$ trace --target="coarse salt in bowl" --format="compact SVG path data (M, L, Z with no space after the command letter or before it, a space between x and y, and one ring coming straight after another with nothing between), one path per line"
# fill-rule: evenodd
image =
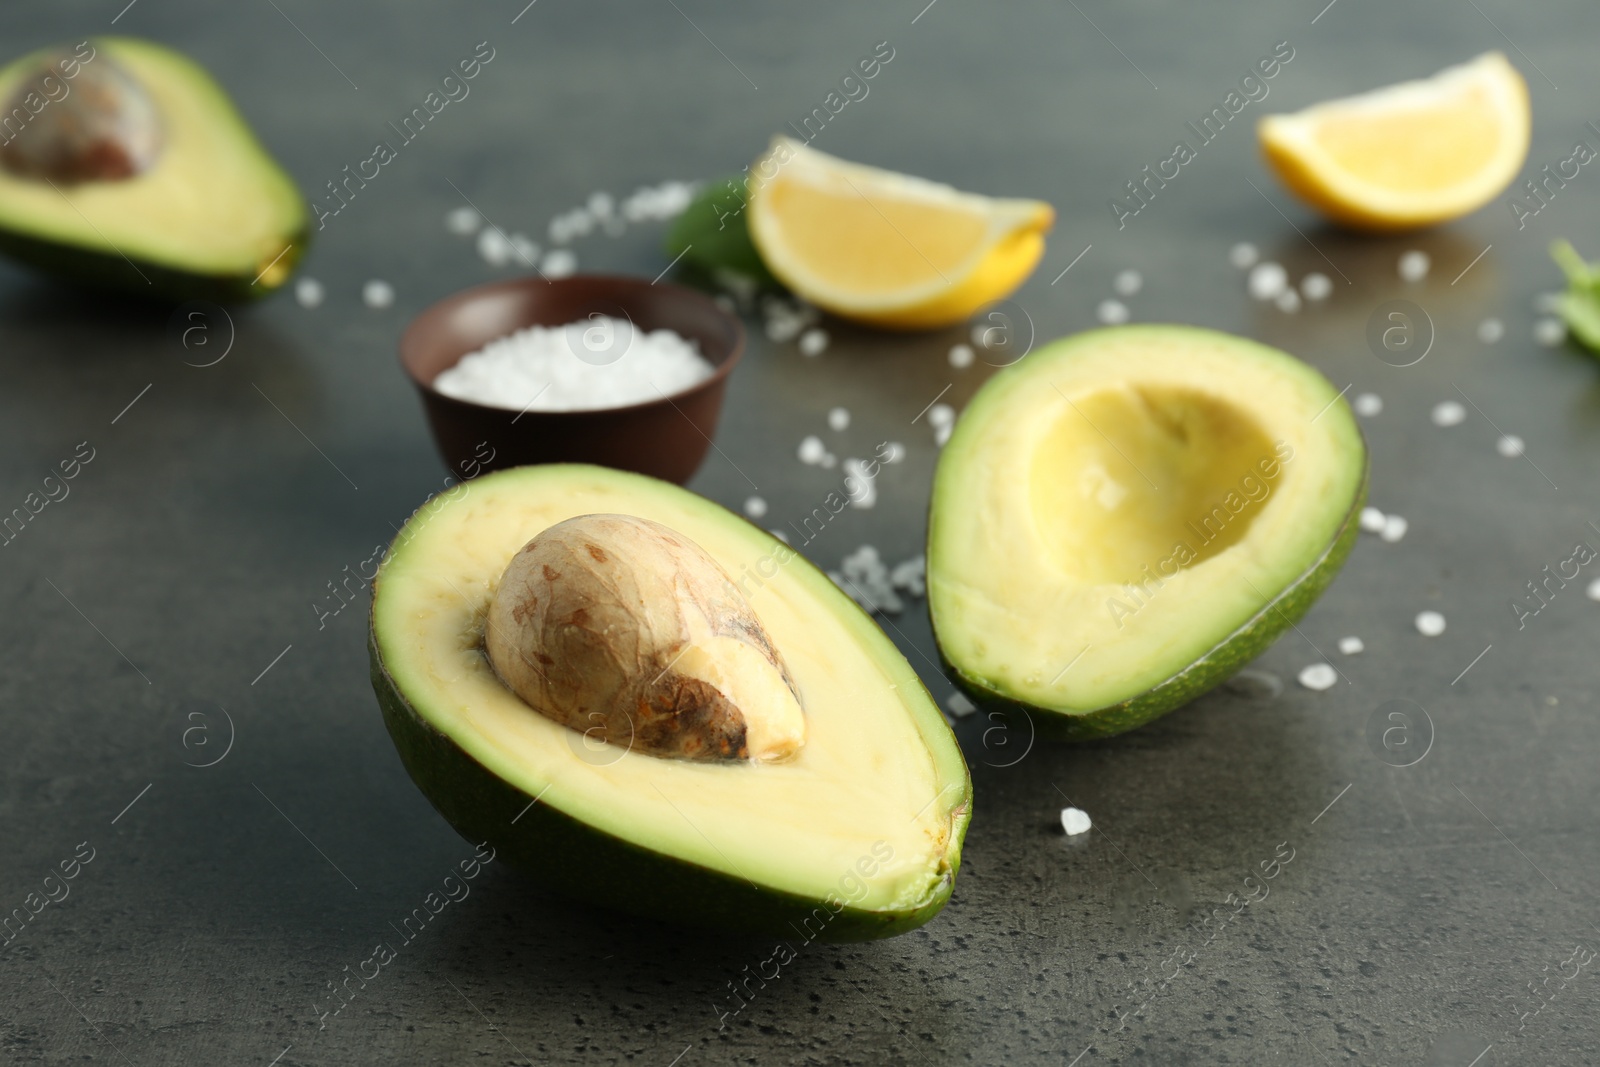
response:
M671 284L621 276L575 275L564 279L519 278L471 288L431 305L408 325L400 341L400 362L420 394L437 445L452 473L463 480L491 470L532 463L583 462L639 472L682 484L692 476L711 447L728 377L744 350L744 330L738 319L698 292ZM561 381L545 378L526 388L529 368L561 371ZM489 354L493 359L466 364L463 357Z

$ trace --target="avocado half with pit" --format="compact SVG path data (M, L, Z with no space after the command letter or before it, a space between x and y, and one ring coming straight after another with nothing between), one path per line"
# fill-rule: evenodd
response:
M1037 350L988 381L959 418L937 466L930 515L927 588L935 636L952 677L981 703L1027 711L1042 734L1071 740L1104 737L1130 730L1193 699L1225 680L1301 617L1330 582L1355 543L1369 467L1363 436L1341 394L1315 369L1278 350L1225 333L1185 326L1143 325L1088 331Z
M410 775L444 818L470 841L487 841L513 864L567 896L673 922L827 942L880 938L918 927L942 909L952 890L972 798L967 768L949 727L916 674L879 628L824 575L781 541L713 503L673 485L631 473L583 465L540 465L488 474L432 499L400 530L374 581L370 629L371 674L388 730Z
M263 148L221 87L194 61L160 44L132 38L99 37L30 54L0 68L0 251L68 280L157 298L244 301L264 296L288 280L310 239L306 204L287 175Z

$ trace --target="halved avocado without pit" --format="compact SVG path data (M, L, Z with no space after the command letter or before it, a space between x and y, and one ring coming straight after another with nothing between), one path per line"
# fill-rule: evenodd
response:
M1089 331L1038 349L987 382L959 419L937 466L930 515L927 586L935 635L952 677L982 704L1026 711L1042 735L1074 740L1104 737L1130 730L1199 696L1245 665L1306 612L1341 567L1357 536L1369 471L1365 443L1349 407L1321 373L1281 351L1225 333L1185 326L1143 325Z
M766 532L687 490L636 474L583 465L541 465L491 473L436 497L416 513L394 541L375 579L370 626L371 675L389 732L410 775L449 824L569 897L675 923L772 934L791 940L857 941L901 933L928 921L950 898L970 809L971 781L955 738L916 674L878 627L822 573Z
M263 296L287 282L310 239L307 206L289 177L267 153L219 84L194 61L158 43L131 38L98 36L80 44L40 50L0 67L0 252L71 281L153 297L180 300L246 301Z

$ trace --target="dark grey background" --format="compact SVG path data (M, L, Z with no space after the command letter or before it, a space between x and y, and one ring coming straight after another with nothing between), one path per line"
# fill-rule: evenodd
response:
M214 71L307 192L354 162L481 40L497 50L485 72L321 234L303 269L329 288L316 311L283 294L236 316L238 340L223 363L197 370L167 332L167 311L70 290L0 266L0 510L10 510L85 439L96 458L0 557L0 909L11 910L84 840L96 858L0 957L0 1047L7 1062L167 1064L758 1063L1588 1063L1600 1058L1596 979L1552 980L1577 945L1595 946L1596 606L1572 583L1520 633L1508 602L1581 539L1600 547L1600 394L1592 361L1533 342L1534 296L1559 284L1544 245L1563 234L1600 256L1600 179L1586 169L1521 233L1503 200L1437 233L1377 241L1325 230L1259 164L1250 123L1259 114L1402 79L1502 47L1529 79L1535 115L1530 171L1564 157L1599 109L1592 4L1348 0L1283 3L801 4L536 2L462 5L136 2L113 0L0 10L8 52L109 31L147 35L187 50ZM959 729L975 778L976 811L951 905L923 930L883 944L809 948L723 1030L713 1006L770 942L678 932L555 901L495 864L324 1030L311 1007L470 851L412 788L389 744L367 682L361 604L318 626L313 605L445 476L393 353L408 316L452 290L499 275L442 226L459 188L503 227L531 234L592 192L733 172L884 39L896 57L815 142L818 148L990 193L1048 198L1061 214L1042 268L1016 298L1043 340L1089 326L1118 269L1143 271L1134 319L1199 323L1264 338L1386 402L1371 420L1372 502L1411 521L1399 545L1368 537L1311 615L1255 665L1287 683L1276 699L1233 686L1132 735L1084 747L1034 746L969 719ZM833 345L815 361L759 339L734 380L719 443L693 487L733 508L759 490L773 526L806 513L839 479L794 459L800 437L819 432L842 458L899 439L910 456L881 477L878 508L845 513L812 548L827 567L866 541L895 561L919 550L935 449L921 410L941 391L959 408L989 372L951 370L944 353L964 332L882 337L830 322ZM1280 40L1296 55L1255 104L1120 233L1106 200ZM1238 239L1337 283L1329 302L1291 317L1249 300L1225 255ZM1375 360L1363 338L1369 313L1396 296L1424 306L1439 332L1428 359L1402 370ZM1365 740L1373 710L1400 697L1426 707L1437 734L1425 760L1394 769ZM1296 858L1210 945L1184 925L1220 903L1285 840ZM657 274L661 226L576 243L584 268ZM946 698L920 602L888 628L936 694ZM1118 1019L1175 948L1199 954L1120 1034ZM1321 648L1346 677L1322 694L1293 683ZM1056 824L1064 794L1093 814L1095 833L1069 842ZM1480 409L1449 431L1428 423L1433 404L1465 395ZM1405 286L1394 262L1410 246L1434 256L1428 281ZM395 284L396 306L373 312L359 298L370 277ZM1445 613L1448 632L1426 640L1411 622L1426 607ZM1495 425L1528 441L1527 460L1498 455ZM833 404L855 413L845 435L825 430ZM1495 346L1474 335L1489 314L1508 328ZM1358 658L1333 651L1346 633L1366 639Z

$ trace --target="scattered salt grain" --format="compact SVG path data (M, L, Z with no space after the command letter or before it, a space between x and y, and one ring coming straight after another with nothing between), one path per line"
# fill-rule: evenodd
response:
M886 442L883 461L885 465L896 464L904 460L906 453L906 449L904 445L898 442Z
M590 194L586 204L588 212L597 219L603 219L609 217L613 212L615 204L611 194L601 191Z
M952 367L959 369L963 369L972 365L975 355L973 348L965 343L953 345L949 352L949 362Z
M759 519L766 515L768 510L768 503L761 496L751 496L744 502L743 509L746 515L754 519Z
M935 427L934 436L936 446L943 447L948 441L953 431L953 424L943 424Z
M460 236L470 236L478 232L482 222L481 216L474 208L467 206L461 206L453 209L447 213L445 221L447 230L451 233Z
M808 435L801 442L798 449L798 457L801 462L810 465L819 465L827 452L826 448L820 438L814 435Z
M929 423L934 426L948 425L953 424L955 417L954 409L950 405L942 403L935 403L928 409L927 416Z
M1364 651L1364 643L1359 636L1347 636L1340 639L1338 643L1339 651L1345 655L1355 655Z
M1500 437L1497 442L1496 447L1500 455L1509 458L1515 458L1522 455L1525 449L1525 442L1519 436L1508 434Z
M769 529L768 532L777 539L785 544L789 544L790 540L786 532L778 529Z
M1132 269L1127 269L1118 273L1113 282L1113 289L1121 297L1131 297L1135 295L1142 289L1143 279L1139 271Z
M1287 283L1287 273L1284 267L1275 262L1268 261L1257 264L1250 272L1247 283L1249 294L1256 300L1265 301L1274 299L1285 290Z
M325 293L323 285L315 279L307 277L297 281L295 288L295 298L301 306L309 309L318 307L323 301Z
M1446 630L1446 621L1442 614L1429 610L1418 614L1414 621L1417 630L1425 636L1438 636Z
M1401 255L1398 262L1398 271L1401 278L1408 282L1419 282L1426 278L1431 266L1431 259L1425 252L1418 250L1410 250Z
M1383 411L1383 403L1381 397L1370 393L1363 393L1356 397L1353 404L1354 409L1357 414L1364 417L1375 417Z
M568 249L558 248L546 253L540 263L539 271L548 279L557 279L567 277L575 273L578 265L576 255Z
M1285 287L1274 299L1274 303L1284 314L1295 314L1301 307L1301 300L1299 295L1293 287Z
M946 699L946 707L952 716L959 718L965 718L977 711L976 705L964 694L960 692L954 692Z
M767 318L765 324L765 331L767 338L775 343L786 343L795 339L803 328L804 324L799 318L786 315L775 315Z
M1491 317L1481 321L1477 328L1477 336L1481 343L1492 344L1501 340L1504 334L1504 326L1500 319Z
M925 557L919 554L896 565L890 571L890 582L896 588L904 591L913 596L921 597L925 592L925 572L926 568Z
M1459 403L1452 400L1439 402L1431 411L1431 420L1438 427L1449 427L1457 425L1463 422L1466 416L1466 409Z
M392 305L395 293L391 285L381 280L371 280L364 285L362 294L364 303L370 308L377 309L387 308Z
M805 331L799 338L798 345L801 354L808 357L814 357L820 355L829 345L829 336L824 330L813 328Z
M1404 517L1393 514L1384 516L1384 522L1379 533L1382 540L1388 543L1398 543L1405 535L1408 529L1408 522Z
M1561 320L1553 318L1542 318L1536 321L1534 328L1535 339L1542 345L1552 347L1559 345L1565 339L1566 329Z
M1061 810L1060 816L1063 829L1068 836L1077 836L1088 832L1092 826L1091 819L1087 813L1075 807L1066 807Z
M1096 315L1099 322L1106 325L1118 325L1126 323L1130 317L1130 312L1126 305L1116 299L1107 299L1100 302L1096 310Z
M845 581L837 583L866 610L896 614L904 609L904 603L897 594L889 578L889 572L874 546L868 544L861 546L841 562L841 575Z
M857 458L847 458L841 466L845 476L845 486L846 494L852 506L858 509L870 509L875 505L877 497L874 473L868 471L865 462Z
M488 225L479 232L476 244L477 251L480 257L491 266L499 267L508 264L514 249L510 241L499 229Z
M708 378L715 370L693 343L670 330L637 331L628 320L599 316L557 327L532 326L498 339L469 354L436 378L433 386L445 395L504 409L556 411L606 409L644 402L682 391Z
M1237 269L1244 270L1249 268L1257 262L1259 255L1257 248L1252 244L1245 242L1241 242L1232 246L1229 253L1229 262Z
M1336 670L1330 665L1326 663L1316 663L1303 668L1299 673L1297 677L1298 682L1305 688L1317 691L1327 690L1336 683L1338 676Z
M851 419L848 409L841 407L834 407L829 412L827 418L830 428L835 431L844 431L849 427Z
M1586 594L1591 600L1600 601L1600 578L1597 578L1589 584L1586 589Z
M1322 301L1331 295L1333 287L1331 280L1328 276L1319 272L1313 272L1306 275L1302 280L1300 288L1302 293L1307 300L1314 302Z
M1365 506L1362 510L1359 521L1362 530L1371 533L1381 533L1385 527L1387 517L1378 509L1371 506Z

